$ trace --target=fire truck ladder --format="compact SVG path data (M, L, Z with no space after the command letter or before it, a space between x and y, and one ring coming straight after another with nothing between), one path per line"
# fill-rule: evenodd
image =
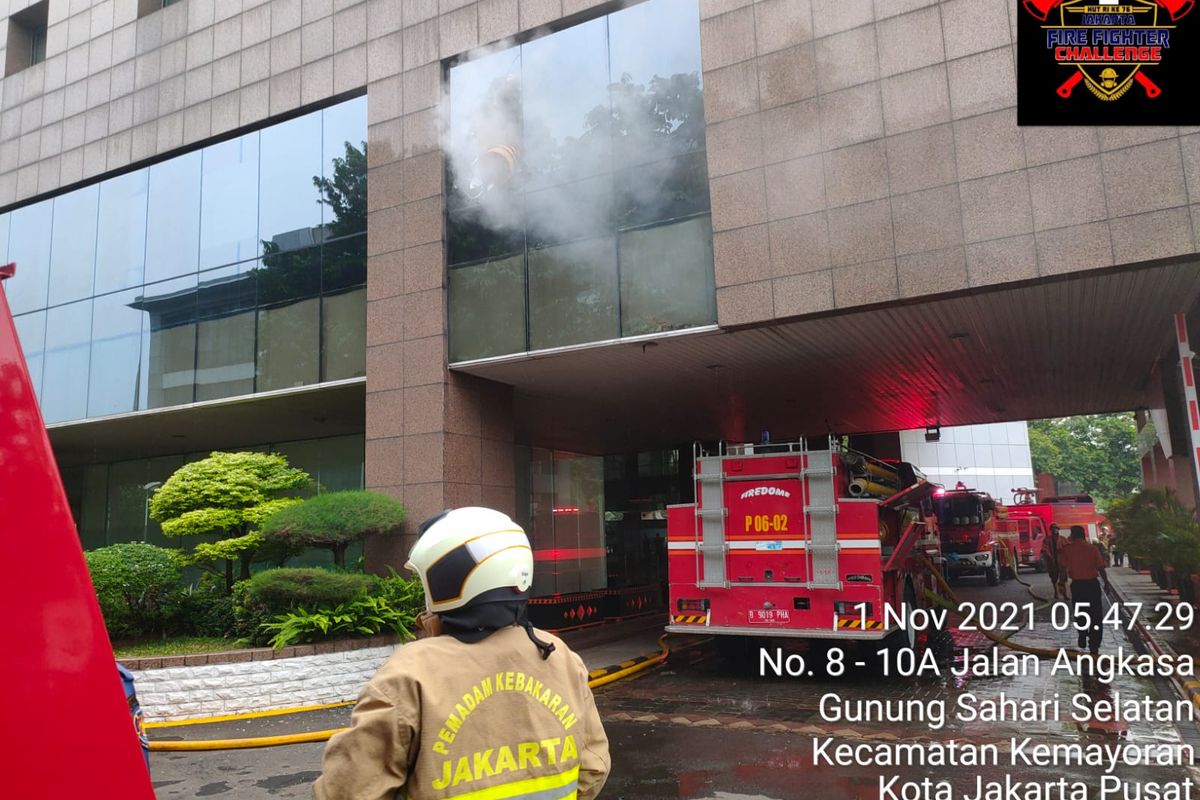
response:
M720 447L716 456L706 456L698 446L693 450L693 463L697 465L696 481L697 491L694 532L697 567L697 586L703 588L727 588L729 584L726 572L728 548L725 536L725 524L728 511L724 503L724 476Z
M839 578L837 528L836 519L837 507L835 489L835 446L831 437L828 450L810 451L806 448L801 477L807 479L804 502L805 526L805 551L808 564L809 588L827 588L840 589L842 584Z

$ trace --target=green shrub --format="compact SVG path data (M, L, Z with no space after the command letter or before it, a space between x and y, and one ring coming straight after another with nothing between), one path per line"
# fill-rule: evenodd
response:
M372 636L388 630L406 638L410 637L415 615L411 611L394 607L380 596L367 596L326 609L321 609L311 612L302 607L281 615L261 626L261 635L273 634L269 643L277 649L290 645L348 636Z
M183 597L178 566L174 551L143 543L122 543L94 550L84 554L110 637L115 638L153 634L164 634L178 619Z
M201 588L197 588L185 593L183 604L183 621L188 632L192 635L204 637L231 637L235 630L235 622L232 596L223 592Z
M368 491L344 491L320 494L301 503L281 509L266 520L262 530L265 541L292 552L302 551L306 546L331 550L336 566L345 568L345 554L348 547L370 535L390 535L398 532L405 516L404 508L397 500L385 495Z
M341 573L315 568L282 568L259 572L250 579L236 584L233 591L233 606L235 622L235 631L238 635L250 637L257 643L265 641L259 627L299 607L312 608L333 607L367 595L376 590L378 579L373 576L354 573Z

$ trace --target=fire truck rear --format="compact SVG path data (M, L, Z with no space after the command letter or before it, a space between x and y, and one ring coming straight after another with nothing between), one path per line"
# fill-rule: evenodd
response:
M743 637L879 640L889 636L900 646L915 647L916 633L903 611L927 607L926 591L937 592L930 565L938 560L938 537L929 498L934 488L908 464L888 464L842 449L827 439L818 450L803 444L730 446L710 455L697 450L694 460L696 503L668 507L668 536L671 621L667 631Z

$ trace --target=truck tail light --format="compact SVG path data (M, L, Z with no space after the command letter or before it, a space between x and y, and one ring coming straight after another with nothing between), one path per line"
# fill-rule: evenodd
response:
M834 606L835 614L841 616L859 616L862 612L864 605L867 618L873 616L873 605L869 602L862 603L851 601L835 601Z
M682 612L689 611L701 611L705 612L709 610L709 599L678 599L678 610Z

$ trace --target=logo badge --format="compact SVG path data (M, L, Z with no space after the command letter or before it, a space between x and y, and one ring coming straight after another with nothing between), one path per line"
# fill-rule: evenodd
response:
M1103 125L1200 124L1200 105L1190 100L1198 63L1195 55L1193 7L1195 0L1023 0L1018 27L1018 123L1022 125Z

